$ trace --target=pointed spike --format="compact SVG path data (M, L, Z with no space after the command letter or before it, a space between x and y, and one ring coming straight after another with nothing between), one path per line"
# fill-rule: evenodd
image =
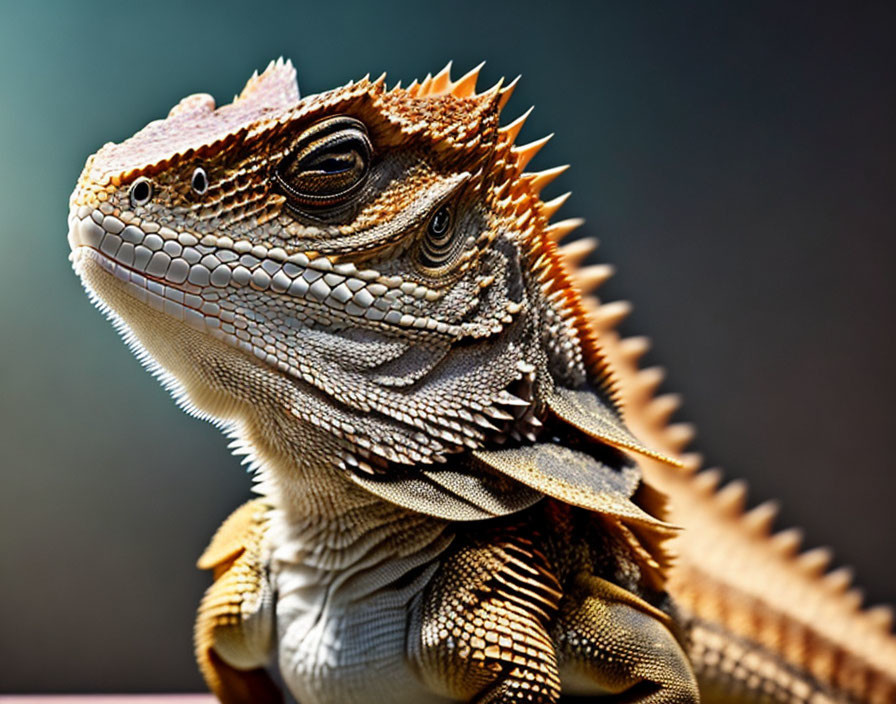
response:
M503 110L513 93L517 84L521 77L519 75L500 91L498 107L499 112Z
M408 86L407 90L408 94L414 97L418 96L420 88L420 84L416 78Z
M614 269L612 265L606 264L598 264L579 268L572 273L574 278L575 284L582 293L589 293L595 290L605 283L614 274Z
M669 393L654 398L649 402L644 412L650 422L658 426L665 426L668 422L669 418L681 407L682 402L682 398L679 394Z
M854 576L853 568L847 567L841 567L824 575L823 580L824 586L832 592L837 593L845 593L852 583Z
M522 174L522 177L527 179L533 192L539 193L548 185L568 169L570 165L564 165L536 172Z
M638 372L635 381L638 393L647 396L652 395L665 378L665 370L661 367L655 366L643 369ZM601 308L619 303L625 303L630 312L631 309L630 305L626 300L602 305Z
M859 588L853 588L839 594L841 601L845 603L850 610L857 611L860 609L865 598L864 592Z
M636 364L641 357L650 349L650 340L645 336L636 336L622 339L619 343L619 350L621 355L632 364ZM609 265L595 265L598 266L611 266Z
M757 535L769 535L779 510L779 505L774 501L766 501L752 509L743 516L743 524L749 531Z
M399 80L392 89L392 91L399 91L401 88L402 81L400 80Z
M572 192L568 192L542 204L542 211L546 219L551 219L567 200L570 196Z
M504 139L510 144L514 143L524 125L535 108L534 105L513 121L503 126L498 128L499 134L503 135Z
M448 61L444 68L432 78L432 84L430 94L434 96L443 94L447 91L451 84L451 79L450 74L453 62L454 61Z
M597 332L604 332L614 328L625 318L631 313L632 307L630 303L626 301L615 301L610 303L602 304L589 315L590 321ZM642 375L649 370L644 370L639 373L637 383L642 383Z
M522 172L535 155L541 150L554 135L551 133L543 137L527 144L514 147L511 150L517 160L517 168L518 172Z
M527 407L531 405L530 402L523 399L505 390L501 390L495 398L495 402L504 405L519 407Z
M511 421L515 419L512 415L501 409L491 406L487 408L483 411L487 413L492 417L499 420L506 421Z
M711 495L721 479L721 472L717 469L709 469L701 472L696 475L693 480L694 484L694 489L698 492L707 495Z
M490 88L480 93L476 97L481 99L490 103L495 100L503 86L504 82L504 78L502 77Z
M570 218L552 224L545 228L544 232L551 241L558 242L571 232L585 224L583 218ZM596 240L593 240L597 248Z
M866 610L865 614L868 619L878 627L887 632L892 631L894 623L894 610L892 606L888 605L877 605Z
M734 480L723 487L715 496L715 501L717 506L730 515L738 515L742 513L746 501L747 493L747 484L742 480Z
M673 447L676 453L680 452L691 444L696 436L696 425L689 423L676 423L666 427L663 433L665 439L668 444Z
M585 259L597 249L598 243L596 239L588 237L584 237L569 243L558 248L557 252L564 264L569 269L575 269Z
M682 470L687 474L694 474L703 466L703 457L698 453L686 453L681 456L682 466Z
M466 98L475 95L476 84L479 74L486 61L483 61L465 74L452 85L451 90L452 95L459 98Z
M790 528L773 535L770 540L770 544L776 552L785 556L790 556L794 555L801 545L803 538L803 534L801 530L797 528Z
M384 71L379 77L372 82L372 85L375 87L380 86L385 84L387 75Z
M473 416L474 422L479 426L487 430L495 432L500 432L500 429L479 413L475 413Z
M799 555L796 560L797 566L806 573L815 576L820 576L828 566L832 558L832 554L829 548L819 547L805 552Z

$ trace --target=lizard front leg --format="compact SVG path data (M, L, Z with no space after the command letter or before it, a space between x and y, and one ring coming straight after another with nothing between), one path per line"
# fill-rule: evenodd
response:
M198 611L194 635L195 651L200 670L208 686L223 704L271 704L282 701L281 693L265 669L274 650L274 603L262 556L265 520L268 507L260 500L248 502L235 511L222 525L197 563L200 568L213 570L215 580L205 593Z
M431 582L411 623L409 650L421 678L433 691L457 700L488 704L519 702L557 703L560 693L560 683L555 654L548 630L560 599L559 585L546 567L546 560L529 542L516 536L498 537L487 544L464 545L445 560Z
M690 704L699 701L698 685L686 655L671 631L669 617L637 596L610 582L581 571L570 579L553 631L559 664L565 684L584 694L606 693L618 695L612 702L637 702L641 704Z

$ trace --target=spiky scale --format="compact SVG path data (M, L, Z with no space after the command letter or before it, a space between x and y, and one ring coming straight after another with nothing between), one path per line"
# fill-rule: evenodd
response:
M768 535L779 511L778 503L770 500L755 507L744 515L743 520L745 527L750 531L759 535Z

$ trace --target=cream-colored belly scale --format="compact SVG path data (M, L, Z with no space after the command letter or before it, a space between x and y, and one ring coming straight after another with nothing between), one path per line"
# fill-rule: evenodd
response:
M447 701L429 692L419 679L406 655L410 615L437 565L438 557L451 542L451 534L444 522L413 515L380 504L348 513L337 525L290 521L278 511L271 524L271 581L276 593L276 615L279 668L285 683L300 704L439 703Z

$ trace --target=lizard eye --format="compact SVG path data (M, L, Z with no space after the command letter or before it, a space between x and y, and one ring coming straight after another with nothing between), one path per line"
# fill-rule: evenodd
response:
M290 153L278 166L274 175L276 182L290 200L299 205L314 208L325 208L341 204L360 188L365 181L369 170L372 148L365 126L358 120L343 115L320 121L303 132L296 141Z
M451 211L447 205L443 205L434 213L427 226L427 231L421 243L419 253L420 262L424 267L434 269L442 266L451 259L454 250L453 243L453 232Z
M202 195L207 191L209 183L208 182L208 177L206 171L201 167L197 167L194 171L191 178L191 184L192 188L197 194Z
M152 183L146 177L140 177L134 181L129 190L129 198L132 206L143 206L150 202L153 194L153 190Z

